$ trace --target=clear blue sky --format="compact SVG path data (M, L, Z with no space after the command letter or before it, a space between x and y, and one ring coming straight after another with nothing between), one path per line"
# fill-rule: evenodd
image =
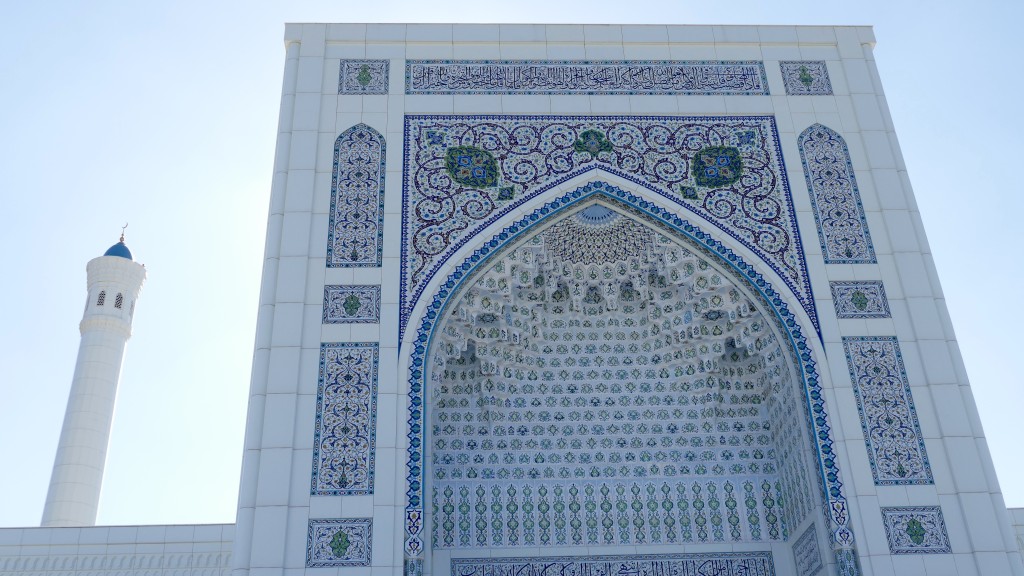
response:
M234 517L282 71L284 22L520 22L722 24L872 24L878 39L875 55L1008 505L1024 507L1024 460L1020 449L1022 392L1017 327L1024 322L1024 308L1008 301L1022 281L1017 249L1024 195L1011 167L1022 150L1020 23L1024 17L1020 2L776 1L691 2L686 0L459 2L181 1L175 2L5 2L0 7L7 48L0 62L0 164L6 296L0 341L0 526L38 525L78 346L78 325L85 297L85 264L115 242L125 220L129 246L149 270L123 372L98 523L104 524L234 522Z

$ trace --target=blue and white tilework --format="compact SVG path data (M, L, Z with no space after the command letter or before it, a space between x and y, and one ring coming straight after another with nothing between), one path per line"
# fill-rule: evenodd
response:
M339 74L338 94L376 95L388 93L389 69L389 60L343 59L340 61Z
M890 552L894 554L936 554L952 552L941 510L938 506L910 506L906 507L882 507L881 511L889 545Z
M346 518L342 519L330 519L310 520L308 527L306 557L306 567L362 566L370 566L372 546L372 520L368 518Z
M468 239L527 200L571 178L597 168L629 179L663 196L668 201L708 219L767 262L794 293L816 326L816 313L785 172L774 118L762 116L702 117L437 116L406 116L403 203L401 310L400 330L404 332L410 313L432 276Z
M322 343L321 349L319 379L316 410L311 495L352 495L373 493L376 404L379 354L377 343Z
M814 124L801 133L798 140L801 158L823 253L826 264L876 263L875 253L846 143L838 133L820 124Z
M836 549L855 555L853 534L849 527L849 516L831 437L830 427L815 363L800 325L779 295L757 271L710 235L683 220L676 214L606 183L592 182L552 201L504 229L453 270L422 315L410 354L406 532L405 552L410 559L423 555L424 457L425 449L424 396L428 381L433 395L434 360L427 366L428 348L441 331L434 331L454 311L447 308L453 294L459 293L467 277L474 275L493 253L501 253L510 242L520 242L535 224L564 213L579 203L591 202L595 199L618 206L617 210L635 211L635 217L673 237L677 236L702 258L721 262L730 277L750 287L772 312L764 317L774 323L779 334L787 334L785 342L792 343L797 372L803 379L802 400L811 415L808 419L812 439L817 449L817 465L824 482L825 513ZM443 514L449 505L452 511L477 508L478 502L459 502L463 495L453 486L451 504L445 504L443 490L433 514ZM697 525L692 508L687 507L692 527ZM536 492L531 495L531 506L540 507ZM504 515L509 509L502 500L499 505ZM712 507L706 503L700 514L707 514ZM461 536L454 536L455 546L461 546ZM705 516L706 526L713 526L711 519ZM511 508L519 513L521 503ZM772 506L780 503L772 495ZM476 498L475 490L467 497ZM516 487L517 496L524 494ZM623 502L631 510L633 505ZM507 497L507 491L498 498Z
M365 323L378 323L380 316L380 303L381 287L364 285L326 285L324 292L323 316L322 320L324 324Z
M823 569L823 565L818 543L816 528L812 523L795 542L793 546L793 552L797 568L797 576L812 576L818 573Z
M841 319L872 318L890 318L890 310L882 281L835 281L830 283L830 287L837 317Z
M476 60L409 60L406 65L406 94L610 94L649 95L659 94L718 95L769 95L762 61L498 61Z
M825 61L781 61L780 67L787 95L832 95L832 90Z
M540 576L544 575L637 576L756 576L776 576L771 552L733 552L729 553L684 553L657 555L562 557L486 558L452 558L451 563L451 573L461 576Z
M933 484L932 475L899 345L895 337L845 337L843 342L873 474L876 485Z
M358 124L341 134L336 141L334 153L327 258L327 267L377 267L381 265L382 251L385 156L385 143L383 137L372 128L364 124Z

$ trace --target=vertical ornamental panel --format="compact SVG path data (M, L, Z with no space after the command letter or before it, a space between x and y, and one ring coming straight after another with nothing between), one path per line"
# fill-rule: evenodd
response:
M327 261L327 267L377 267L381 265L383 220L385 143L380 134L366 124L358 124L340 135L336 141L334 153Z
M313 474L311 490L312 495L352 495L373 493L374 454L378 358L378 343L323 343L321 347L320 368L315 425Z
M816 123L803 132L797 140L825 262L829 264L854 263L877 263L847 146L842 137L835 131Z
M876 485L932 484L933 480L902 357L896 337L852 337L843 339L847 359L873 474Z

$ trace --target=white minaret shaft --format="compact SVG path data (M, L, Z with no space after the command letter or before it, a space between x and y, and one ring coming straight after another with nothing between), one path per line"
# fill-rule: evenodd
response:
M146 276L145 267L133 261L122 234L121 240L100 257L91 260L87 265L88 285L88 299L80 326L81 340L70 393L42 519L41 526L89 526L95 523L120 371L126 343L130 336L135 304Z

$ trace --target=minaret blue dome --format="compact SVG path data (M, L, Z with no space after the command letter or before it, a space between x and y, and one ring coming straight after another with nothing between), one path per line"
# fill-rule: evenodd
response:
M131 260L133 260L132 254L124 242L122 236L122 240L109 248L102 256L113 256L125 258Z

